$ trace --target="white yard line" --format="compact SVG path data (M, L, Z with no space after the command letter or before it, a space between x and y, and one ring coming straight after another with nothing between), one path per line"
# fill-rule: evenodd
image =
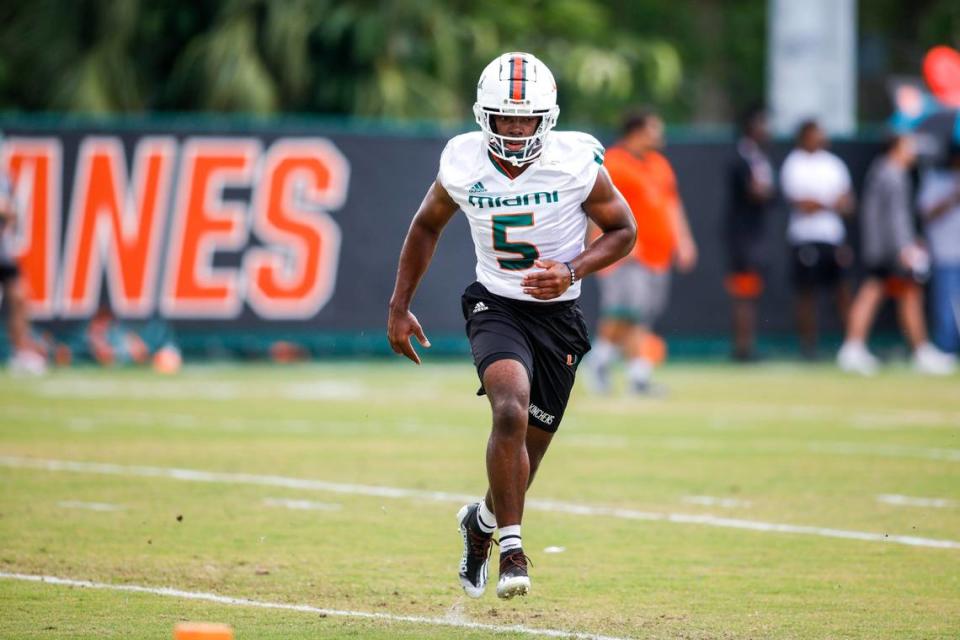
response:
M63 414L52 409L14 406L4 408L0 413L43 422L55 421L74 431L92 431L106 424L125 427L151 427L182 430L214 430L230 432L311 433L356 433L358 428L355 422L301 419L297 418L214 417L208 418L179 413L128 411L99 411L95 414L82 417ZM794 453L803 451L824 455L857 457L870 456L923 459L947 462L960 462L960 449L834 441L796 441L746 438L741 440L737 452L758 453ZM720 438L673 437L573 432L558 441L558 446L581 446L618 449L632 447L687 451L720 451L730 449L729 442ZM371 429L371 425L363 425L361 433L390 433L448 435L455 429L447 425L400 420Z
M312 381L293 382L280 385L258 386L228 381L214 382L206 381L202 384L185 380L128 380L92 379L74 378L70 379L49 379L41 381L29 389L29 393L37 397L58 398L100 398L111 399L119 397L145 399L197 399L209 401L228 401L264 397L280 397L292 400L337 400L362 398L367 387L358 381L320 379Z
M11 406L0 409L0 416L9 415L25 420L29 424L47 426L51 424L64 424L70 431L88 432L104 427L151 428L195 431L212 430L236 433L257 433L326 434L427 433L433 435L449 435L452 428L448 425L423 423L407 419L384 423L381 419L375 423L359 425L355 422L322 419L286 418L226 417L222 416L204 417L180 413L133 411L96 411L81 417L51 409L21 406Z
M29 458L0 455L0 466L46 470L134 477L158 477L184 481L215 483L256 485L397 499L407 499L411 498L460 503L477 500L475 495L370 485L348 484L282 476L219 472L163 467L139 466Z
M30 407L5 407L0 414L10 415L31 421L56 422L64 423L70 429L76 431L90 431L103 426L140 427L159 427L164 429L193 430L213 429L231 432L249 431L254 432L273 432L307 433L313 430L322 430L326 427L331 426L347 431L347 427L356 427L355 423L331 423L298 419L218 417L205 418L188 414L176 413L134 411L99 411L80 417L49 409Z
M960 462L960 449L935 448L897 445L822 441L823 442L810 442L805 445L810 452L844 455L872 455L884 457L903 457L955 462Z
M728 508L748 507L752 504L748 501L732 498L728 498L698 495L699 496L683 496L682 501L689 504L694 504L706 506L718 506Z
M343 506L336 503L328 503L304 500L268 497L263 499L263 504L267 506L283 507L294 510L339 511Z
M960 501L941 498L934 498L914 497L896 494L881 494L876 496L877 501L882 503L899 506L946 508L960 507Z
M914 430L917 426L955 429L960 422L960 411L915 408L885 407L868 411L858 408L828 403L820 405L730 401L717 401L672 403L668 401L638 403L635 398L603 399L589 398L584 400L590 411L608 412L623 412L638 416L659 414L665 411L701 415L705 413L733 419L739 422L772 419L806 421L817 421L830 420L840 426L863 428L863 420L874 420L888 426L893 422L899 422L901 430Z
M475 495L438 491L431 491L382 486L339 483L282 476L219 472L174 468L124 465L4 456L0 456L0 466L120 476L157 477L196 482L257 485L396 499L417 499L455 503L471 502L477 499ZM541 499L528 499L525 504L526 508L540 511L573 515L611 517L630 520L657 521L681 524L693 524L774 533L796 534L876 542L883 542L930 548L960 549L960 541L789 524L719 517L707 514L660 513Z
M48 576L0 572L0 579L15 580L63 586L97 589L130 593L140 593L180 599L209 602L225 605L299 612L324 616L365 619L392 622L399 622L484 631L495 633L519 633L534 636L561 638L576 638L582 640L627 640L611 636L562 630L528 627L520 625L497 625L465 621L454 617L443 618L323 608L310 605L280 603L225 596L211 593L186 591L172 588L121 584L113 584Z
M95 502L71 501L61 501L57 503L58 507L88 510L102 512L113 512L125 510L124 506L109 503Z
M868 444L840 441L798 441L743 438L738 447L731 447L729 441L718 438L668 437L635 435L628 439L624 437L622 443L617 444L603 440L604 434L594 434L592 446L614 448L620 448L633 445L640 449L654 447L670 450L698 452L711 451L735 451L739 453L776 454L806 452L827 455L858 457L870 456L900 458L924 459L948 462L960 462L960 449L887 444ZM565 444L569 438L559 442Z

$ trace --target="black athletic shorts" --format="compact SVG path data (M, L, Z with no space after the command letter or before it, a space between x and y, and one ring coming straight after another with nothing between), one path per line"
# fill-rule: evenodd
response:
M895 262L887 262L889 263L864 264L864 270L868 278L883 280L891 278L909 278L911 273Z
M919 284L925 284L929 278L929 271L915 271L907 268L897 261L891 261L889 262L872 264L868 263L864 265L865 270L867 277L884 281L897 280L912 282Z
M762 233L751 230L729 230L727 234L728 273L762 273L767 263L766 247Z
M475 365L482 384L484 372L489 365L499 360L512 359L521 362L526 369L531 382L529 424L551 433L559 428L574 382L576 370L583 357L591 347L582 313L576 301L546 302L529 302L510 299L492 294L481 283L473 282L462 295L462 308ZM485 393L481 385L478 395Z
M834 245L826 243L804 243L792 247L792 281L795 288L802 290L807 290L822 287L832 287L838 284L846 275L852 263L852 253L849 247L842 245Z

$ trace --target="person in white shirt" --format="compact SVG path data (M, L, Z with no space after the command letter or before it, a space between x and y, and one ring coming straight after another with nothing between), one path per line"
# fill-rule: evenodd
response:
M925 220L925 232L933 263L931 288L932 308L932 334L934 343L943 351L953 354L960 352L960 143L955 142L949 147L946 167L928 171L923 178L918 199L921 214Z
M851 294L846 275L853 261L853 252L846 243L846 231L843 218L854 213L854 198L849 171L841 159L826 150L827 140L825 133L813 119L799 125L795 146L785 160L780 173L782 192L790 208L788 239L792 254L792 282L796 292L798 325L802 354L810 359L816 357L817 333L817 305L819 292L824 289L832 291L841 321L845 322L851 299Z
M493 425L485 455L489 488L484 499L464 506L457 515L463 546L459 572L460 583L467 595L478 599L485 590L493 531L499 527L500 567L497 594L501 599L526 594L531 587L520 533L525 494L563 416L579 362L591 346L577 301L582 278L616 262L630 251L636 239L636 226L628 206L603 168L603 147L591 136L577 132L551 132L558 114L554 75L540 60L527 53L507 53L492 61L480 76L474 113L481 130L454 137L442 152L438 174L415 215L402 248L394 292L390 300L387 333L393 351L420 363L410 338L429 348L429 342L410 308L413 295L430 262L442 230L460 209L470 224L477 259L476 282L468 286L460 302L481 387L491 403ZM603 234L586 247L587 219L596 224Z

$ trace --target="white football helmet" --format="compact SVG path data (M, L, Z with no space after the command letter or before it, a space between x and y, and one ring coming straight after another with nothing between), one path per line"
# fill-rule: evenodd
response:
M488 65L481 74L477 89L477 100L474 106L474 113L476 121L484 133L490 152L496 156L517 166L532 162L541 154L546 134L556 125L559 109L556 103L557 89L553 74L544 63L531 54L519 52L502 54ZM540 117L540 124L531 137L510 137L496 134L491 120L493 115L507 115ZM522 148L516 151L508 149L507 143L522 143Z

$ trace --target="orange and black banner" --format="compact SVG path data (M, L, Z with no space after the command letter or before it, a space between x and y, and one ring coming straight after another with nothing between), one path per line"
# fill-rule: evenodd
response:
M48 120L1 118L0 168L10 176L21 220L12 243L21 266L33 316L41 325L58 326L87 320L102 308L125 320L159 319L179 329L256 332L267 328L382 338L400 248L412 217L434 178L447 136L437 132L422 136L387 130L372 133L319 124L240 125L229 120L157 125L125 122L57 125ZM701 253L700 268L674 282L669 311L661 321L667 335L721 335L727 331L723 223L732 142L671 144L667 149ZM432 265L418 291L413 307L430 334L463 337L459 294L474 278L475 259L469 231L463 216L456 216L442 238ZM761 304L766 328L776 331L792 330L783 216L781 211L771 221L766 242L770 257ZM876 144L848 143L835 145L858 181L875 151ZM596 287L588 278L582 303L589 318L596 309ZM518 57L515 71L522 76L525 64Z
M400 247L411 217L435 174L443 139L330 135L313 131L254 131L243 135L174 130L60 130L6 125L0 153L0 169L9 176L21 222L11 244L21 267L34 319L54 324L87 319L105 307L118 318L131 320L156 318L186 326L256 328L265 324L336 331L380 330ZM440 252L438 273L462 272L465 285L474 267L463 251ZM424 301L436 300L448 288L427 278Z

